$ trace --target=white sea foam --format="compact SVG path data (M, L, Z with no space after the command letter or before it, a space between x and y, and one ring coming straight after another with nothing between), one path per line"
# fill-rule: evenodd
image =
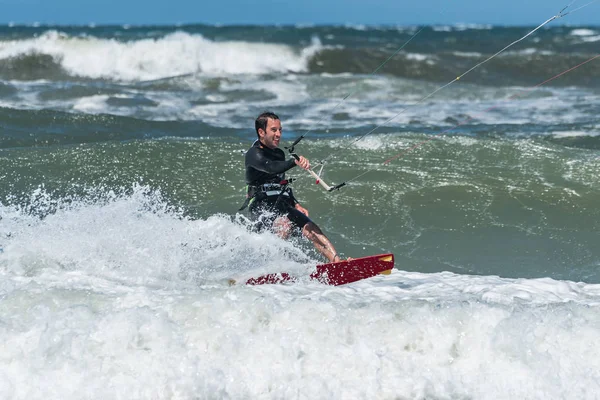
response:
M489 30L493 28L493 26L489 24L485 24L465 23L460 23L455 25L456 29L459 30L465 30L469 29L478 30Z
M89 96L81 98L75 101L73 105L73 110L88 113L95 114L107 112L108 108L106 102L110 96L104 95L97 95L95 96Z
M480 57L482 56L482 53L476 52L466 52L454 51L453 54L460 57L465 57L469 58Z
M437 57L431 55L415 53L408 53L404 56L409 60L420 61L426 61L430 63L430 64L434 62L434 61Z
M440 32L451 32L453 29L453 27L448 25L441 25L439 26L433 26L432 29L433 31Z
M504 279L492 276L472 276L447 273L427 274L400 271L343 287L331 287L305 282L290 285L228 286L226 278L241 278L251 273L293 271L302 275L315 260L304 255L301 249L270 234L253 235L231 217L214 216L204 220L189 220L169 208L158 194L139 187L131 195L106 197L103 201L70 201L42 220L20 207L1 206L0 247L0 397L13 399L144 398L382 398L458 398L491 399L535 398L594 399L600 391L600 351L595 343L600 331L600 285L541 279ZM31 195L37 209L54 209L56 203L42 190Z
M346 24L344 25L346 28L353 29L359 31L366 31L372 27L362 24Z
M435 26L431 29L435 30L433 31L442 32L463 31L471 29L476 30L488 30L492 29L493 25L481 24L475 24L459 23L452 25L443 25Z
M580 131L554 131L551 135L560 138L569 137L590 136L600 136L600 132Z
M542 50L535 48L527 48L525 49L513 51L506 51L499 55L502 57L518 55L522 56L523 55L535 55L533 54L550 56L556 54L555 52L547 50Z
M311 45L298 51L286 45L230 41L218 42L207 39L200 35L178 32L170 34L158 39L143 39L129 42L91 37L73 37L57 31L49 31L33 39L0 42L0 60L31 54L48 54L71 74L94 78L104 78L124 80L148 80L196 72L207 74L260 74L276 72L303 72L307 70L307 63L311 56L321 48L319 40L314 38Z
M595 42L600 41L600 35L596 35L598 36L590 36L584 37L583 36L582 41L587 42Z
M588 29L575 29L571 31L570 34L574 36L591 36L596 34L596 31Z
M330 74L308 75L299 74L271 75L240 74L234 77L216 78L209 76L194 76L176 82L171 89L165 91L144 86L123 85L119 93L97 94L89 90L77 98L80 92L74 91L74 97L62 96L63 91L68 93L70 89L62 84L45 81L7 82L17 89L16 94L1 99L0 103L7 108L64 110L98 114L103 113L155 120L198 120L218 126L245 129L248 125L243 115L253 115L259 110L288 108L290 116L286 118L286 128L305 129L323 118L325 129L337 128L367 131L380 124L390 127L406 127L410 124L430 124L442 126L462 121L467 117L473 117L472 124L537 124L541 126L557 123L573 123L589 125L595 123L589 108L571 106L583 101L593 110L598 104L598 97L593 91L579 88L551 88L533 89L522 87L490 88L459 82L437 93L425 102L420 101L436 89L438 85L386 76L355 76L347 74ZM58 97L40 96L58 91ZM110 101L123 98L127 101Z

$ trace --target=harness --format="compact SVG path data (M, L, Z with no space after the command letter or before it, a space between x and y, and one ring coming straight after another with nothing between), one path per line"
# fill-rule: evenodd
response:
M284 197L291 198L295 203L296 201L289 186L293 179L286 179L288 180L283 180L278 183L267 183L260 185L247 185L247 191L246 200L238 211L241 211L248 207L254 200L269 197L277 196L277 203Z
M289 197L289 193L290 189L287 186L288 184L286 180L284 184L278 183L268 183L261 185L257 187L259 193L261 193L268 197L271 196L285 196Z

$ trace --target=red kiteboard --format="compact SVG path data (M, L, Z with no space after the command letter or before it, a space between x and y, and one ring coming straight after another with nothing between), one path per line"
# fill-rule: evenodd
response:
M315 271L310 276L311 280L318 281L325 284L337 286L354 282L381 274L385 275L390 274L394 266L394 255L390 253L359 258L347 261L317 265ZM264 275L254 278L250 278L245 282L249 285L274 284L298 281L298 278L287 273L283 272Z

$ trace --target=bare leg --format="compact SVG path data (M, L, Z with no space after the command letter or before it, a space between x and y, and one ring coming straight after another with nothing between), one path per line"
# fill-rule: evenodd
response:
M312 241L316 249L331 262L336 262L341 261L333 245L320 229L317 225L312 222L308 222L302 229L302 233L310 240Z
M288 238L291 232L292 226L291 221L286 217L279 217L274 220L273 227L274 231L280 238L284 239L284 240Z

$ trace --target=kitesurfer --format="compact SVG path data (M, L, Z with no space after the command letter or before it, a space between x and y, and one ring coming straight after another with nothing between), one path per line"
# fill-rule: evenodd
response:
M251 218L255 221L257 230L270 229L283 238L287 238L290 234L301 233L311 241L319 252L331 262L337 262L341 260L333 245L321 230L308 216L308 210L301 206L295 197L285 177L285 172L296 166L307 170L311 167L309 160L302 156L293 157L286 159L284 151L279 148L282 132L282 127L280 119L276 114L267 111L259 115L255 122L255 128L258 138L246 153L245 158L245 177L248 189L246 201L242 209L248 207Z

